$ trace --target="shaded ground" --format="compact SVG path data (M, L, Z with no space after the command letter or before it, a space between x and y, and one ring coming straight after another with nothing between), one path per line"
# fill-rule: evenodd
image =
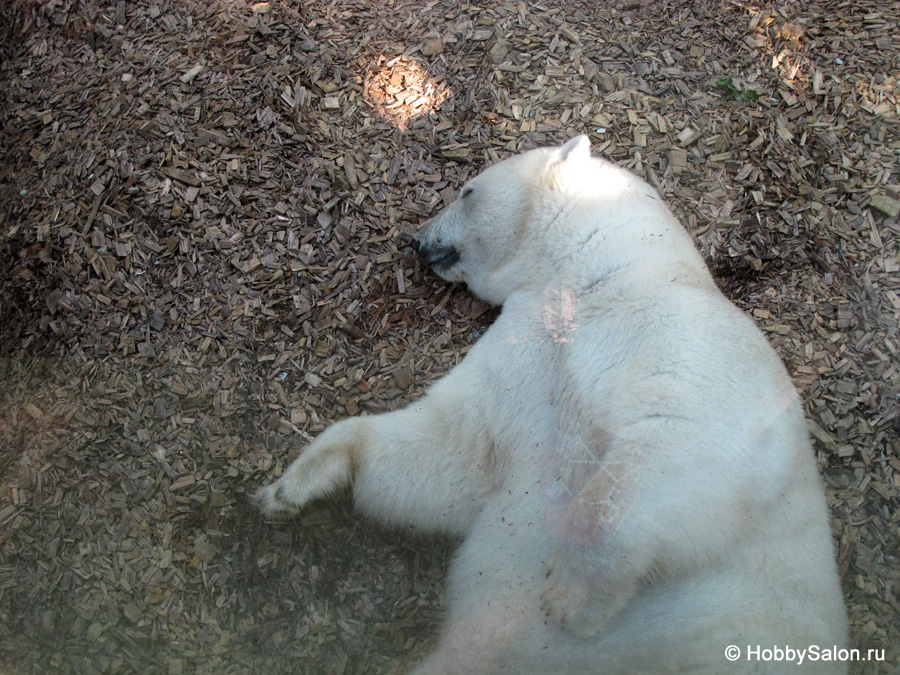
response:
M0 660L10 673L388 672L426 646L439 621L441 584L452 543L381 530L352 516L347 501L315 507L288 524L267 524L248 507L247 494L285 468L289 452L341 416L398 407L457 362L494 316L488 308L424 273L404 244L423 219L452 198L461 182L498 156L588 132L597 151L633 169L656 185L690 228L726 292L766 329L804 393L820 464L826 476L855 645L885 649L886 662L854 665L856 672L885 673L900 661L900 470L898 194L900 36L897 3L587 2L504 3L244 2L19 0L0 7Z

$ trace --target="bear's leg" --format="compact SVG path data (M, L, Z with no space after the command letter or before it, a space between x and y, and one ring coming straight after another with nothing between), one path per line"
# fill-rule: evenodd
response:
M645 530L640 517L642 513L638 488L648 477L647 472L625 447L610 449L610 454L603 458L599 467L570 503L548 510L550 530L558 542L541 598L542 611L549 619L574 635L585 638L597 635L628 603L638 589L639 583L653 564L653 533Z
M744 537L754 524L748 505L753 504L754 482L736 482L720 471L718 480L697 481L695 464L681 460L696 451L696 445L680 444L675 434L653 436L647 433L637 442L614 442L602 460L602 468L579 491L567 510L552 519L556 548L541 600L545 615L571 633L583 637L601 634L643 585L688 571L694 575L702 566L728 552L736 539ZM658 428L671 431L671 425Z
M533 501L503 491L491 499L473 523L468 536L460 546L449 571L447 589L448 614L433 652L411 672L417 675L471 675L573 672L572 668L560 668L561 660L576 660L576 654L567 653L560 659L560 650L564 651L575 641L540 614L539 585L546 571L552 540L542 528L536 526L538 515ZM589 668L574 672L590 672Z
M259 490L254 497L263 513L294 512L308 502L353 485L355 505L367 514L389 524L410 525L430 530L463 533L481 507L486 496L497 487L495 449L470 402L474 399L452 383L441 380L425 398L404 409L385 414L347 419L330 427L311 443L276 482Z
M556 554L541 596L541 607L546 616L564 629L579 637L591 637L600 633L612 618L619 614L632 598L637 590L640 574L626 557L606 554L599 556L593 555L590 561L583 559L593 551L576 550L566 547L559 550Z
M266 514L296 511L305 504L316 499L328 496L349 485L353 478L354 465L358 463L360 455L365 452L365 445L369 430L369 421L365 418L351 418L340 422L328 428L305 449L280 478L273 483L258 490L253 497L257 506Z

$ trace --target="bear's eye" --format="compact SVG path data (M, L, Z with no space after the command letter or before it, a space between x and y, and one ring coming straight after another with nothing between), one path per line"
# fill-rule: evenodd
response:
M465 198L470 195L473 191L473 187L468 187L464 188L461 194L461 198Z

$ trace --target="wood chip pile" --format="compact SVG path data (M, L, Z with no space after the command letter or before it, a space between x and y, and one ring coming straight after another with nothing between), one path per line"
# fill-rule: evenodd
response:
M693 233L727 294L755 317L781 353L804 396L833 514L841 571L857 646L886 649L884 663L853 664L853 673L885 673L900 661L900 262L898 258L900 199L900 10L894 1L761 3L713 0L491 2L335 0L331 2L16 0L0 4L0 668L12 673L389 673L427 645L440 618L442 580L453 542L385 531L352 515L348 500L315 506L290 523L265 523L247 503L252 489L278 475L302 445L336 418L398 407L459 361L496 311L424 271L407 245L409 235L484 165L510 153L589 132L597 152L625 165L656 185Z

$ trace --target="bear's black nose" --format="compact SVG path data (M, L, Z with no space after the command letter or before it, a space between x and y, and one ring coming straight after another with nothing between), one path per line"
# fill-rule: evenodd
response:
M459 251L454 247L450 246L434 247L423 245L417 250L424 263L436 268L441 267L447 268L457 263L460 258Z
M418 239L414 237L411 238L410 245L413 250L418 252L420 247L420 243Z

